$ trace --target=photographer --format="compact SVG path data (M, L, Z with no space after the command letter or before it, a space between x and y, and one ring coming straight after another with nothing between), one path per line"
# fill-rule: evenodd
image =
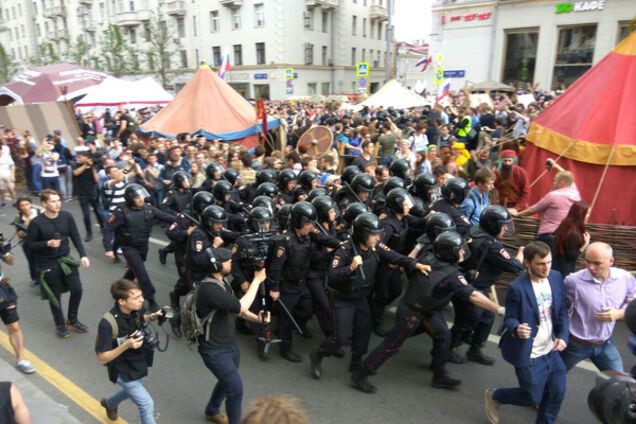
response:
M92 207L100 228L103 228L103 217L100 205L97 199L97 185L98 177L96 167L95 167L88 151L79 151L77 155L77 161L74 165L73 174L76 178L76 185L77 193L82 212L86 233L85 242L92 241L92 227L89 207Z
M144 344L144 328L147 323L158 319L164 314L161 310L146 315L143 306L144 300L140 286L135 282L125 279L121 279L114 282L111 286L111 294L116 303L104 316L99 323L95 349L100 364L108 367L109 380L121 386L121 390L106 398L101 399L100 404L105 408L108 418L113 421L118 419L118 404L129 397L139 410L142 424L155 424L154 409L154 401L143 385L142 378L148 375L148 367L152 365L153 347Z
M207 421L219 423L239 424L241 417L241 405L243 394L243 385L238 369L240 356L238 343L235 336L235 323L237 315L250 321L267 323L270 319L269 313L261 311L258 315L248 311L255 298L260 285L267 277L264 269L255 272L254 277L247 291L241 299L236 298L230 285L225 279L231 272L231 251L223 248L215 249L208 248L208 277L202 280L197 294L196 309L198 317L205 322L209 319L206 336L200 336L198 350L205 364L218 380L213 390L205 411ZM227 417L220 413L220 406L225 398Z
M37 271L34 254L31 249L29 249L24 241L27 235L27 231L31 220L38 216L39 211L32 206L32 200L28 197L25 196L17 198L16 205L18 212L14 218L13 224L16 228L16 234L21 240L23 252L28 262L31 281L33 286L37 286L39 283L37 280Z

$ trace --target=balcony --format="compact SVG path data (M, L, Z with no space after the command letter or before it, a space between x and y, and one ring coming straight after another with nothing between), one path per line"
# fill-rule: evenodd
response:
M320 7L324 9L332 9L338 7L339 3L339 0L305 0L305 5L308 9L312 9L316 7Z
M240 8L243 4L243 0L219 0L219 3L222 5L232 9Z
M93 0L79 0L79 3L82 4L90 6L92 6L93 2Z
M150 10L140 10L138 11L134 11L118 12L115 16L114 23L119 26L133 26L140 25L142 22L151 20L154 13Z
M69 39L69 34L67 29L59 29L57 30L53 30L48 32L47 34L47 38L51 40Z
M370 8L370 19L373 20L382 21L386 21L388 18L388 13L387 8L377 5L372 5Z
M167 11L168 16L169 15L176 16L184 16L186 13L186 2L182 0L173 0L166 3Z
M44 16L47 18L54 18L59 16L63 17L66 16L66 11L64 6L54 6L56 7L51 7L44 10Z
M82 22L82 26L84 30L90 32L94 32L97 30L97 26L95 21L88 19L87 19Z

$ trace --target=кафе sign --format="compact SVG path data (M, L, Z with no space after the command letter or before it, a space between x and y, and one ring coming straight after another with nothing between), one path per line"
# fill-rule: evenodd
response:
M592 11L603 10L605 5L605 0L592 0L590 1L581 1L562 3L558 3L555 5L556 9L555 10L556 14L560 14L574 12L579 12Z

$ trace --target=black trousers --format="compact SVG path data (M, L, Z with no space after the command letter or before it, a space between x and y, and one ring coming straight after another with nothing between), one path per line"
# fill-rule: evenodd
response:
M310 319L312 312L312 299L309 290L305 284L296 285L286 284L281 285L280 298L288 310L299 323L305 323ZM278 326L278 334L282 341L281 346L281 350L290 350L292 346L293 331L295 327L288 315L277 302Z
M378 268L375 287L371 302L371 313L374 322L380 322L383 318L385 308L401 295L402 291L401 268L391 268L383 264Z
M148 300L154 299L156 291L154 286L146 269L144 263L147 257L148 245L146 244L143 248L139 248L127 246L122 246L121 248L127 263L128 268L123 277L131 280L136 279L141 287L144 298Z
M185 261L185 244L174 243L176 247L175 254L175 261L177 269L178 274L178 278L176 282L173 290L177 297L185 296L193 287L192 282L186 268Z
M431 336L433 340L433 346L431 351L432 359L431 365L434 369L443 366L447 363L450 350L450 333L442 314L439 312L434 312L430 316L424 317L415 313L401 302L397 310L395 323L387 335L382 341L364 360L362 366L366 371L375 371L390 358L396 354L401 346L408 338L425 332Z
M453 298L452 300L455 312L454 323L451 331L452 347L456 347L461 345L465 339L470 338L470 346L482 347L487 340L495 320L495 313L485 310L474 305L465 299ZM477 288L478 291L488 297L489 295L489 289L483 288Z
M38 278L37 269L35 263L35 256L32 250L27 247L25 243L22 243L22 249L25 256L27 260L29 268L29 272L31 280L35 280Z
M331 336L326 338L321 342L319 350L323 356L329 356L338 352L344 343L351 339L351 348L352 354L362 356L367 352L372 329L371 315L368 298L346 299L335 296L330 296L330 300L332 315L334 319L333 328L334 330Z
M39 268L45 270L44 279L57 300L59 306L49 302L54 321L56 326L64 326L66 322L62 308L61 299L61 294L63 285L67 285L70 290L70 295L68 307L68 312L67 316L69 321L74 323L78 321L78 313L83 291L78 269L75 267L69 275L65 275L59 265L56 263L51 265Z
M317 318L322 331L325 337L329 337L333 331L333 322L330 305L326 290L325 280L324 276L317 275L315 276L309 276L307 280L307 286L311 295L313 311Z
M100 228L103 228L104 224L103 220L103 216L100 205L97 199L97 196L91 197L79 196L79 201L83 217L84 224L85 228L87 234L92 234L92 230L90 213L91 206L95 215Z

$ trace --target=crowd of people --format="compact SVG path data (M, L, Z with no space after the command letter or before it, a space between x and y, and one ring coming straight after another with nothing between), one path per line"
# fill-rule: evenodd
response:
M500 404L537 406L537 423L555 423L564 396L566 371L589 357L600 370L624 371L612 332L636 292L636 279L627 272L613 266L613 249L601 240L592 240L586 228L590 207L579 195L574 174L550 159L546 165L554 172L554 188L530 206L531 181L522 166L525 138L531 120L553 99L535 92L535 102L525 107L506 95L492 95L492 103L471 107L468 94L453 96L450 105L404 110L366 107L356 112L342 111L336 103L270 103L268 113L280 117L285 136L272 131L254 148L193 134L141 139L134 130L154 113L150 109L77 115L82 134L71 144L58 129L41 141L5 128L0 153L0 194L19 209L14 221L28 261L31 279L50 303L56 334L61 340L90 329L78 319L82 292L79 267L90 267L75 220L61 205L75 196L81 205L86 243L93 239L92 213L101 229L106 260L126 260L127 272L110 287L114 305L98 324L96 350L100 364L108 365L110 380L122 390L100 401L110 419L116 420L118 404L129 397L138 407L143 423L155 423L154 401L142 382L152 362L152 349L142 331L145 323L168 318L174 335L196 342L203 362L218 380L203 413L210 422L241 423L242 386L236 331L255 336L258 357L267 359L275 342L282 358L297 364L304 359L294 348L294 337L311 337L309 322L315 315L321 335L309 357L309 376L321 380L325 358L346 356L345 345L351 348L349 367L352 387L369 394L378 390L369 380L409 337L425 332L433 339L431 386L450 390L462 383L447 370L446 364L471 361L491 367L496 360L482 351L497 315L503 316L502 357L515 367L519 388L486 389L485 409L489 421L497 424ZM161 264L173 253L179 277L169 295L171 308L162 308L146 265L151 230L160 220L171 243L158 251ZM501 238L514 236L513 217L540 215L536 240L512 253ZM22 344L15 301L0 314L12 333L18 367L25 372L36 371L20 354ZM319 154L298 142L303 133L319 124L333 133L333 146ZM44 212L36 212L29 197L15 194L15 173L22 172L29 192L40 197ZM500 304L492 291L504 270L519 275L509 285L505 302ZM399 299L392 327L386 325L386 308ZM253 412L243 422L267 422L267 414ZM449 330L443 311L453 303L453 325ZM70 289L68 313L64 315L61 294ZM369 354L372 332L383 339ZM578 256L584 255L586 267L577 271ZM71 256L71 242L81 259Z

